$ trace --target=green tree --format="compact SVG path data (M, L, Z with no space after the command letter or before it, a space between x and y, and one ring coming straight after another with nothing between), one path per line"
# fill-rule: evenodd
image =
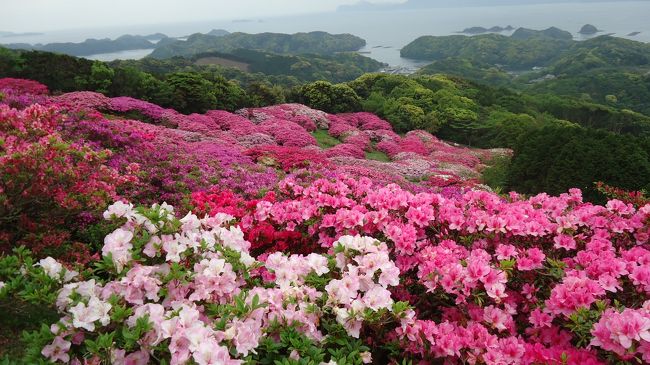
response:
M102 62L97 61L92 64L91 68L91 72L88 81L88 86L92 89L98 92L107 94L113 81L113 77L115 76L115 71Z
M305 85L298 90L298 101L299 101L313 108L332 113L350 112L359 110L361 105L359 97L352 88L344 84L340 84L334 85L326 81L318 81Z
M1 47L0 48L0 77L11 77L16 75L20 72L23 65L23 60L17 52Z
M212 81L212 85L213 93L216 99L216 104L213 108L233 111L242 107L246 106L246 102L247 98L246 91L241 88L236 82L229 80L222 76L217 76Z
M171 90L173 97L171 102L171 106L178 111L189 114L197 112L202 113L215 108L217 104L217 100L215 96L215 90L211 82L203 78L200 74L189 72L180 72L171 74L166 78L165 83Z
M256 81L249 84L246 89L248 97L248 104L252 106L257 107L280 104L285 102L285 97L283 89L281 87L260 81Z

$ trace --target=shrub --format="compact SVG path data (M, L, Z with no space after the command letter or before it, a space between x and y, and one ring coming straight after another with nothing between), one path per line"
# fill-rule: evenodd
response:
M123 176L105 164L111 155L109 151L96 151L82 143L71 143L64 140L57 130L65 117L56 107L45 107L37 104L20 111L0 104L0 213L0 244L5 250L16 243L27 243L37 251L47 248L54 248L66 241L72 228L79 225L80 216L91 217L104 208L108 202L117 198L119 187L134 181L133 176Z

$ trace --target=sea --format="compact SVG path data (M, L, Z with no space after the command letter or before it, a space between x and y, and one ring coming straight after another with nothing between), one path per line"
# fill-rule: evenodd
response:
M296 15L282 17L207 21L134 26L122 26L118 28L72 29L48 31L38 35L0 37L0 43L21 43L80 42L88 38L116 38L124 34L138 34L142 35L160 32L173 37L183 37L196 32L206 33L213 29L224 29L231 32L245 32L250 33L271 32L288 33L318 31L334 33L350 33L364 38L368 45L359 52L396 68L417 68L423 66L421 62L400 57L400 49L418 37L425 35L452 35L468 27L481 26L487 28L494 26L507 26L543 29L553 26L572 32L577 40L586 39L577 33L584 24L593 24L604 33L643 42L650 42L650 1L612 1L610 2L546 4L505 6L458 7L411 10L385 11L337 12ZM117 59L140 59L151 53L151 48L94 55L86 57L106 61ZM634 36L627 36L634 32L641 32Z

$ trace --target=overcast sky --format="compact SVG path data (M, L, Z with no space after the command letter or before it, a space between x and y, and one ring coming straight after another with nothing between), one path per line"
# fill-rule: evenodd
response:
M39 31L63 29L163 23L225 19L254 18L300 13L327 11L335 10L338 5L355 3L359 0L0 0L0 31ZM370 0L375 3L400 2L405 0Z

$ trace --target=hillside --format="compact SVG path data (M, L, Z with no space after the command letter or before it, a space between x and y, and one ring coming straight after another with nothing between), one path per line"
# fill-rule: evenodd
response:
M0 305L6 315L0 316L0 355L4 362L38 363L48 361L70 362L90 355L99 360L106 350L119 362L216 363L239 365L247 361L270 363L300 357L312 363L350 359L355 363L437 360L469 361L474 357L503 359L502 364L562 363L603 365L618 357L629 341L641 344L631 352L647 358L645 335L622 340L609 334L620 326L650 320L647 312L650 206L644 195L603 187L616 197L599 206L584 201L579 188L556 195L499 195L476 183L485 160L507 157L509 151L472 149L448 144L422 130L413 130L400 137L389 123L370 113L330 114L295 104L185 115L141 100L83 91L50 96L46 86L30 80L0 78L0 176L0 198ZM585 139L602 147L597 153L620 151L633 157L625 161L641 162L643 152L631 145L621 149L621 136L571 127L557 133L547 128L526 139L529 149L547 148L563 162L589 163L576 154ZM547 343L531 331L563 332L564 343ZM453 352L445 352L448 338L464 338ZM622 164L632 179L642 166ZM440 311L455 315L437 318L427 314ZM621 162L613 155L605 161L609 167ZM188 350L179 354L177 344L186 343ZM527 163L528 173L539 166Z
M365 40L349 34L331 34L324 32L312 32L308 33L285 34L273 33L248 34L244 33L233 33L221 36L214 36L197 33L192 35L185 41L180 40L157 47L150 57L161 59L177 56L189 57L200 53L213 52L228 53L236 49L246 49L270 52L280 54L299 54L308 53L325 55L340 52L357 51L365 45Z
M515 32L516 36L506 36L498 34L486 34L468 37L464 35L438 36L424 36L417 39L402 48L400 56L413 59L433 61L453 57L467 59L474 62L480 62L495 65L502 65L514 70L528 69L538 66L544 66L556 60L569 50L574 41L569 39L549 37L546 32L552 33L552 29L538 32L520 29Z
M646 114L650 113L648 76L650 71L650 45L643 43L610 36L601 36L583 41L574 41L562 39L564 32L553 30L561 39L550 39L539 32L524 40L495 34L477 36L425 37L419 38L403 49L404 55L432 60L431 64L419 70L419 74L447 73L496 86L507 86L523 91L569 96L576 98L587 98L593 102L632 110Z
M265 52L242 49L236 49L228 53L211 53L197 54L191 58L199 65L219 65L227 67L234 67L247 72L256 72L268 75L286 75L294 77L302 81L308 81L325 80L336 83L349 81L369 72L376 72L386 65L372 59L356 53L340 53L333 55L302 54L298 55L281 55ZM231 64L235 61L239 64Z
M608 95L601 103L578 96L561 95L534 90L517 91L510 89L492 87L453 75L467 69L491 72L497 81L507 74L497 68L484 69L485 65L451 61L446 63L450 75L416 75L411 77L382 74L366 74L354 80L339 84L323 81L304 83L292 76L253 73L217 65L196 66L196 60L177 58L166 60L147 59L140 61L126 61L107 64L67 56L38 52L8 52L4 56L0 51L0 73L42 81L54 92L66 92L91 89L101 91L112 97L128 96L149 101L188 114L217 109L233 111L243 108L270 106L289 102L302 104L331 113L371 112L388 121L396 132L401 133L422 129L447 140L475 147L514 149L513 165L505 159L493 162L497 165L485 177L484 182L496 189L514 189L525 193L558 192L577 186L583 189L585 198L594 201L602 201L602 195L592 183L598 181L630 190L646 189L650 177L650 117L628 109ZM580 148L572 152L574 157L568 165L548 164L547 151L541 143L531 151L525 142L547 129L545 133L574 136ZM551 178L565 169L571 170L570 178L559 180ZM535 164L546 166L523 173L522 169ZM605 140L615 149L611 150L601 148ZM291 61L293 56L282 56L279 61ZM335 63L330 63L334 71L340 67ZM637 166L631 171L625 170L628 165ZM253 51L252 56L268 56ZM587 135L578 137L582 128ZM321 72L315 66L313 76ZM540 182L533 186L525 181Z

